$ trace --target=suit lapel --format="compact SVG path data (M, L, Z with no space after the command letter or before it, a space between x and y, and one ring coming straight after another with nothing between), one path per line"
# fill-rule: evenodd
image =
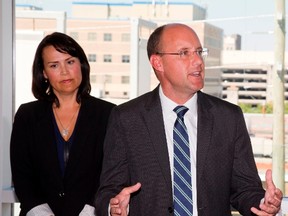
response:
M151 94L150 100L147 101L145 108L143 112L143 116L153 144L163 175L167 184L167 188L172 194L171 175L167 144L164 126L163 117L159 94L159 88L156 88ZM198 96L198 117L197 140L197 181L199 184L199 178L200 180L203 173L208 150L211 143L211 139L213 127L213 113L211 112L212 104L208 101L203 93L199 91Z
M202 92L198 92L198 116L197 137L197 179L199 180L203 172L206 159L209 146L211 142L211 139L213 127L213 117L211 112L210 111L211 105L205 98L205 97Z
M152 99L147 101L143 115L144 118L146 123L146 126L149 132L155 152L165 180L167 184L168 190L172 192L171 179L170 165L169 160L168 150L165 132L163 118L162 110L160 102L159 91L158 93L159 88L156 88L152 93L152 97L149 98Z
M53 120L52 104L43 104L39 110L37 110L37 115L39 115L38 120L37 124L35 128L35 132L39 138L37 142L40 148L39 153L44 161L47 161L47 167L50 167L52 172L54 172L55 178L59 181L61 181L61 174L58 157L56 140L54 131ZM59 169L55 169L56 166Z

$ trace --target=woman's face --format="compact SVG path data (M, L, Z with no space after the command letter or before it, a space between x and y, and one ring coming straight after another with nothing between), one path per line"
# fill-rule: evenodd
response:
M81 64L78 58L70 55L66 53L62 53L58 51L51 45L43 48L42 56L44 67L43 73L45 78L49 81L54 93L58 98L65 96L77 95L78 89L82 81Z

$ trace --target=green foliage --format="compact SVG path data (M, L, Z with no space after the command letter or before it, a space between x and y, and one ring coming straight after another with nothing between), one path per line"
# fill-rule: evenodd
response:
M260 104L242 104L244 103L240 104L239 105L244 113L255 113L272 114L273 112L273 104L271 103L265 104L264 106ZM285 103L284 106L284 113L287 114L288 114L288 103Z

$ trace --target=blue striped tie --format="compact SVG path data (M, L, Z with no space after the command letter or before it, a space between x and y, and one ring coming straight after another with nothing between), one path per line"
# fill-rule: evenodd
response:
M174 156L174 216L191 216L193 213L192 191L191 180L191 167L190 158L189 141L186 127L184 123L184 118L183 118L185 114L188 110L188 108L184 106L177 106L173 111L177 113L177 118L174 125L173 134Z

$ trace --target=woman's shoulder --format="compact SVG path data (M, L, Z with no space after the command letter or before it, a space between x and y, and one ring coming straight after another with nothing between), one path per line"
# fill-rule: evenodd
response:
M31 101L33 102L29 102L21 104L17 110L15 114L14 121L29 121L29 122L33 121L37 121L45 116L49 115L49 113L51 113L52 106L51 103L43 101Z
M18 109L38 109L45 108L52 105L52 103L47 101L39 100L34 100L36 101L32 101L24 103L21 104Z
M82 98L82 104L86 104L90 106L94 106L92 105L99 107L99 106L104 107L109 107L111 108L117 105L113 103L105 100L103 99L97 98L93 96L89 95L91 96L89 96Z
M16 114L19 113L24 113L28 114L29 113L31 114L44 113L44 111L46 111L50 108L51 110L52 103L47 101L37 100L35 101L33 101L21 104L17 110Z

